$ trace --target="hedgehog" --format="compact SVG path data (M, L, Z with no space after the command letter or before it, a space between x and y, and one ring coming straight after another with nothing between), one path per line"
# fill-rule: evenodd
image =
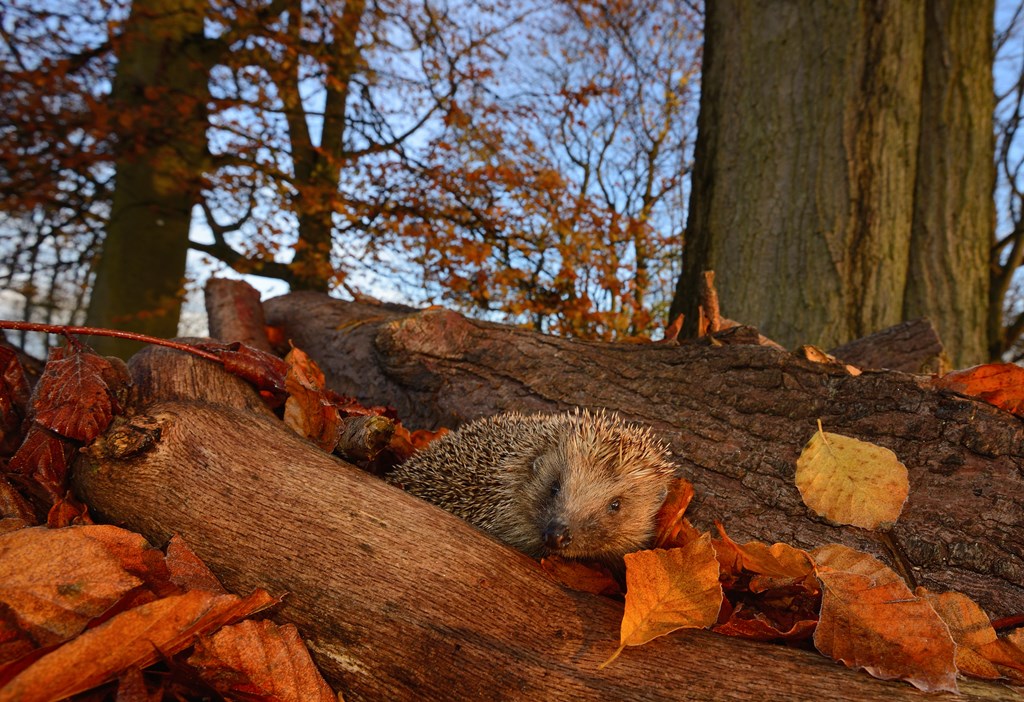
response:
M668 459L667 448L645 428L624 421L612 414L577 410L555 414L505 413L475 421L432 442L389 475L388 481L460 517L502 541L535 558L553 554L572 559L620 562L624 554L650 546L657 514L676 471Z

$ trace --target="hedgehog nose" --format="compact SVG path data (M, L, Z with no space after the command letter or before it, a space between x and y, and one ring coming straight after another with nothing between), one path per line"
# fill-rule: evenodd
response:
M543 540L546 546L553 550L558 550L563 549L568 546L572 539L572 537L567 526L560 523L554 523L549 525L544 531L542 535Z

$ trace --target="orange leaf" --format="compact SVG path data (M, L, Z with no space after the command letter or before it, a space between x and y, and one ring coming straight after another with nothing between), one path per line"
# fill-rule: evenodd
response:
M21 629L30 635L37 645L44 646L63 642L81 632L92 619L100 615L142 582L128 573L102 544L86 535L87 527L52 530L40 527L32 527L0 535L0 602L7 606Z
M267 593L259 590L243 600L233 595L218 595L202 590L194 590L147 603L121 613L104 623L88 630L38 660L21 672L0 690L0 702L46 702L70 696L112 680L133 667L143 668L167 656L173 655L191 645L195 637L211 632L228 622L246 616L276 602Z
M706 628L716 623L723 598L722 589L718 579L719 567L709 535L704 533L700 538L681 548L666 550L659 549L632 553L625 555L627 591L620 636L620 647L606 664L610 662L627 646L636 646L681 628Z
M58 500L66 491L66 476L69 464L70 442L45 429L41 426L33 422L24 441L10 461L8 467L10 471L31 477L35 484L42 488L52 501Z
M199 559L180 536L174 535L168 544L166 551L166 564L170 572L170 579L183 590L202 589L218 594L223 594L227 592L216 577L203 561Z
M948 592L940 594L931 593L926 588L918 587L914 593L919 597L924 597L936 611L946 624L956 645L956 665L960 672L977 677L992 679L1001 677L1000 671L980 652L985 646L997 641L997 635L988 617L980 607L967 596L957 592Z
M595 566L555 556L548 556L541 559L540 564L543 570L555 580L564 586L577 591L588 592L592 594L609 596L621 594L621 589L610 573L607 568Z
M684 478L675 478L670 486L668 494L656 517L655 536L655 548L669 548L682 546L696 538L700 535L683 516L694 496L694 489L691 483Z
M957 693L954 644L946 626L926 600L915 596L897 575L874 557L837 544L817 548L811 555L822 583L823 599L820 620L814 636L815 646L824 654L853 668L862 668L879 679L904 679L925 692L944 690Z
M282 702L303 701L337 702L337 698L315 667L296 628L290 624L279 626L269 621L245 621L223 628L211 637L202 639L197 643L195 652L188 658L188 663L199 671L200 677L228 699L270 699Z
M951 390L965 395L977 397L991 404L1018 415L1024 414L1024 368L1012 363L990 363L952 372L932 381L935 387Z

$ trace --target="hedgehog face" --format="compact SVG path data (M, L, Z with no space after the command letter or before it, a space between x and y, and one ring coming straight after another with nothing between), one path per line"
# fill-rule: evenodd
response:
M672 469L665 459L660 446L646 438L624 433L606 424L594 432L592 426L580 424L534 458L531 478L525 491L526 511L530 518L531 543L522 549L534 555L555 554L570 558L587 558L611 561L629 552L650 546L656 514L665 496Z

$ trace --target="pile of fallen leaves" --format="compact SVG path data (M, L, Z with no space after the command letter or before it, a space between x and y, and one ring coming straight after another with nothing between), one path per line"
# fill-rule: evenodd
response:
M735 543L718 524L718 539L694 529L683 515L693 495L692 485L680 478L659 515L658 548L626 555L625 610L618 649L606 666L628 646L637 646L681 628L708 628L721 634L762 641L780 641L797 645L809 641L822 654L883 679L902 679L925 691L957 691L957 674L1024 685L1024 626L1000 637L985 612L967 596L954 592L935 594L920 586L912 592L901 576L872 556L839 544L828 544L808 552L785 544ZM876 530L889 530L898 518L909 493L908 472L892 451L857 439L823 431L820 426L798 459L795 480L806 505L829 522ZM615 582L600 572L556 559L545 559L545 568L567 585L592 592L615 592Z
M0 345L0 569L0 700L55 700L95 689L89 699L143 700L221 696L233 699L328 700L336 697L317 672L295 628L248 618L279 601L260 589L244 598L226 593L206 566L176 537L162 553L133 532L92 524L88 511L68 490L67 472L75 454L105 432L130 402L130 377L122 361L98 356L70 336L67 347L54 349L33 391L14 351ZM904 679L924 690L956 690L957 673L1024 684L1024 628L997 635L998 628L975 603L959 593L911 592L901 577L872 556L833 543L808 552L785 544L735 543L719 524L717 536L698 532L683 516L694 490L680 479L659 515L656 548L627 555L625 607L618 652L681 628L696 627L750 639L813 646L826 655L884 679ZM325 388L323 373L297 349L284 360L240 345L207 343L186 347L250 382L291 428L320 446L377 473L402 460L437 434L405 431L389 408L366 408ZM889 450L819 429L803 449L795 479L807 507L831 522L885 531L898 519L909 490L906 469ZM1024 405L1005 389L1010 383L1023 386L1020 367L996 364L938 378L935 385L981 397L1018 413ZM621 597L620 585L605 572L552 557L542 565L570 587Z
M280 601L261 589L244 598L229 593L178 537L171 540L164 555L140 535L114 527L93 524L87 509L69 491L68 472L76 453L102 435L128 407L131 384L126 365L118 359L101 357L70 336L66 347L53 349L34 391L14 349L0 345L0 542L0 702L62 699L97 687L94 699L140 700L224 697L232 699L338 700L319 674L295 628L246 618ZM297 349L284 360L238 344L202 343L186 349L223 364L225 369L252 383L270 407L279 409L285 423L329 452L333 450L371 471L405 459L436 433L405 431L389 408L370 408L325 389L322 373Z

